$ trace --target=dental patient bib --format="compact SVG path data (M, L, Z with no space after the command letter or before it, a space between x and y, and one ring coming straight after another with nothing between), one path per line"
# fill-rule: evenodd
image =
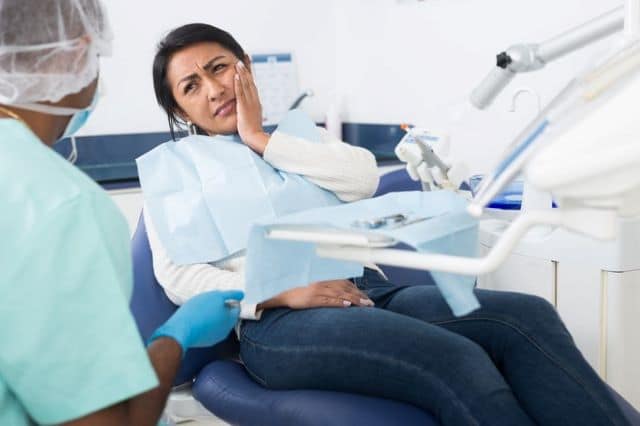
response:
M340 200L332 193L317 186L301 176L275 169L243 143L238 136L209 136L191 135L176 142L172 141L162 144L137 159L137 165L145 203L145 208L151 219L159 238L172 261L179 265L216 262L237 254L245 249L252 224L276 219L281 216L308 209L341 204ZM320 135L313 121L300 111L292 110L278 126L277 131L320 144Z
M366 244L362 241L357 242L358 237L367 237L368 247L378 247L400 243L407 244L418 252L469 257L476 257L478 253L478 221L466 212L467 202L463 197L450 191L441 190L425 192L420 191L391 193L378 197L335 206L324 207L291 214L269 222L257 223L252 229L248 245L245 278L245 302L257 303L303 283L327 280L348 278L349 267L354 277L359 265L353 262L318 256L316 252L318 244L349 245L361 246ZM432 277L455 316L466 315L480 306L474 292L476 277L433 271ZM284 239L268 237L271 231L297 231L297 237L290 236ZM287 262L281 259L296 259ZM401 284L421 284L417 283L396 283Z

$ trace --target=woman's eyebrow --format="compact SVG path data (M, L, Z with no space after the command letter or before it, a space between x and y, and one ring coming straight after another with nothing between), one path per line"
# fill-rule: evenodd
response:
M210 60L203 66L202 67L203 70L208 71L211 69L216 61L225 57L224 55L220 55L215 57ZM198 74L194 72L184 77L177 82L176 87L178 87L183 83L185 82L194 80L198 78Z
M216 61L225 57L224 55L221 55L217 56L208 61L202 68L203 69L206 71L209 71Z
M199 78L197 74L198 73L193 73L184 77L180 80L177 82L176 87L179 87L182 83L186 83L186 82L195 80Z

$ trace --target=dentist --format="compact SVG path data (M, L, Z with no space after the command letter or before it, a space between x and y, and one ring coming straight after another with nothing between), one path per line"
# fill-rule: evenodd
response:
M109 53L111 37L105 12L99 0L0 0L0 216L0 401L0 424L16 426L39 424L88 425L152 425L158 422L183 354L190 347L210 346L225 338L237 320L238 308L225 308L224 299L242 299L242 291L206 292L186 303L155 333L145 351L127 304L133 287L127 223L102 189L49 148L59 139L72 135L84 124L96 103L99 57Z

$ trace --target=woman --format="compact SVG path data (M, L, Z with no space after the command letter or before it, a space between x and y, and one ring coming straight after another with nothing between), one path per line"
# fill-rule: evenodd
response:
M627 424L607 389L581 355L552 306L541 298L519 294L476 290L482 308L466 317L454 318L435 286L394 286L372 264L361 278L316 283L295 288L253 307L243 307L241 318L256 320L242 322L240 334L241 357L249 373L261 384L272 389L311 388L355 392L407 401L434 414L443 425ZM367 152L324 135L325 143L316 145L280 134L267 135L261 127L261 107L247 55L231 35L207 24L191 24L173 30L161 42L152 67L157 100L167 113L171 129L184 124L208 135L238 133L243 142L275 168L305 176L309 181L336 194L344 202L370 197L377 183L374 158ZM155 273L170 299L179 304L207 289L243 288L243 257L239 257L215 266L207 264L179 266L171 262L156 234L149 216L145 216L152 249Z

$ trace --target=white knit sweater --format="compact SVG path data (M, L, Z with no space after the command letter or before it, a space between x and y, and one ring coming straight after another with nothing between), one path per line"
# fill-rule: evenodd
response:
M322 143L315 143L278 132L272 133L262 158L277 169L305 176L308 180L325 189L333 192L342 201L349 202L371 197L377 188L379 179L375 158L368 150L347 144L333 137L324 129L319 127ZM245 289L244 276L245 257L243 253L214 266L210 264L176 265L170 259L156 232L151 220L145 208L144 218L151 248L155 277L173 303L180 305L190 298L200 293L213 290ZM261 313L256 311L256 304L242 304L240 317L244 319L259 319Z

